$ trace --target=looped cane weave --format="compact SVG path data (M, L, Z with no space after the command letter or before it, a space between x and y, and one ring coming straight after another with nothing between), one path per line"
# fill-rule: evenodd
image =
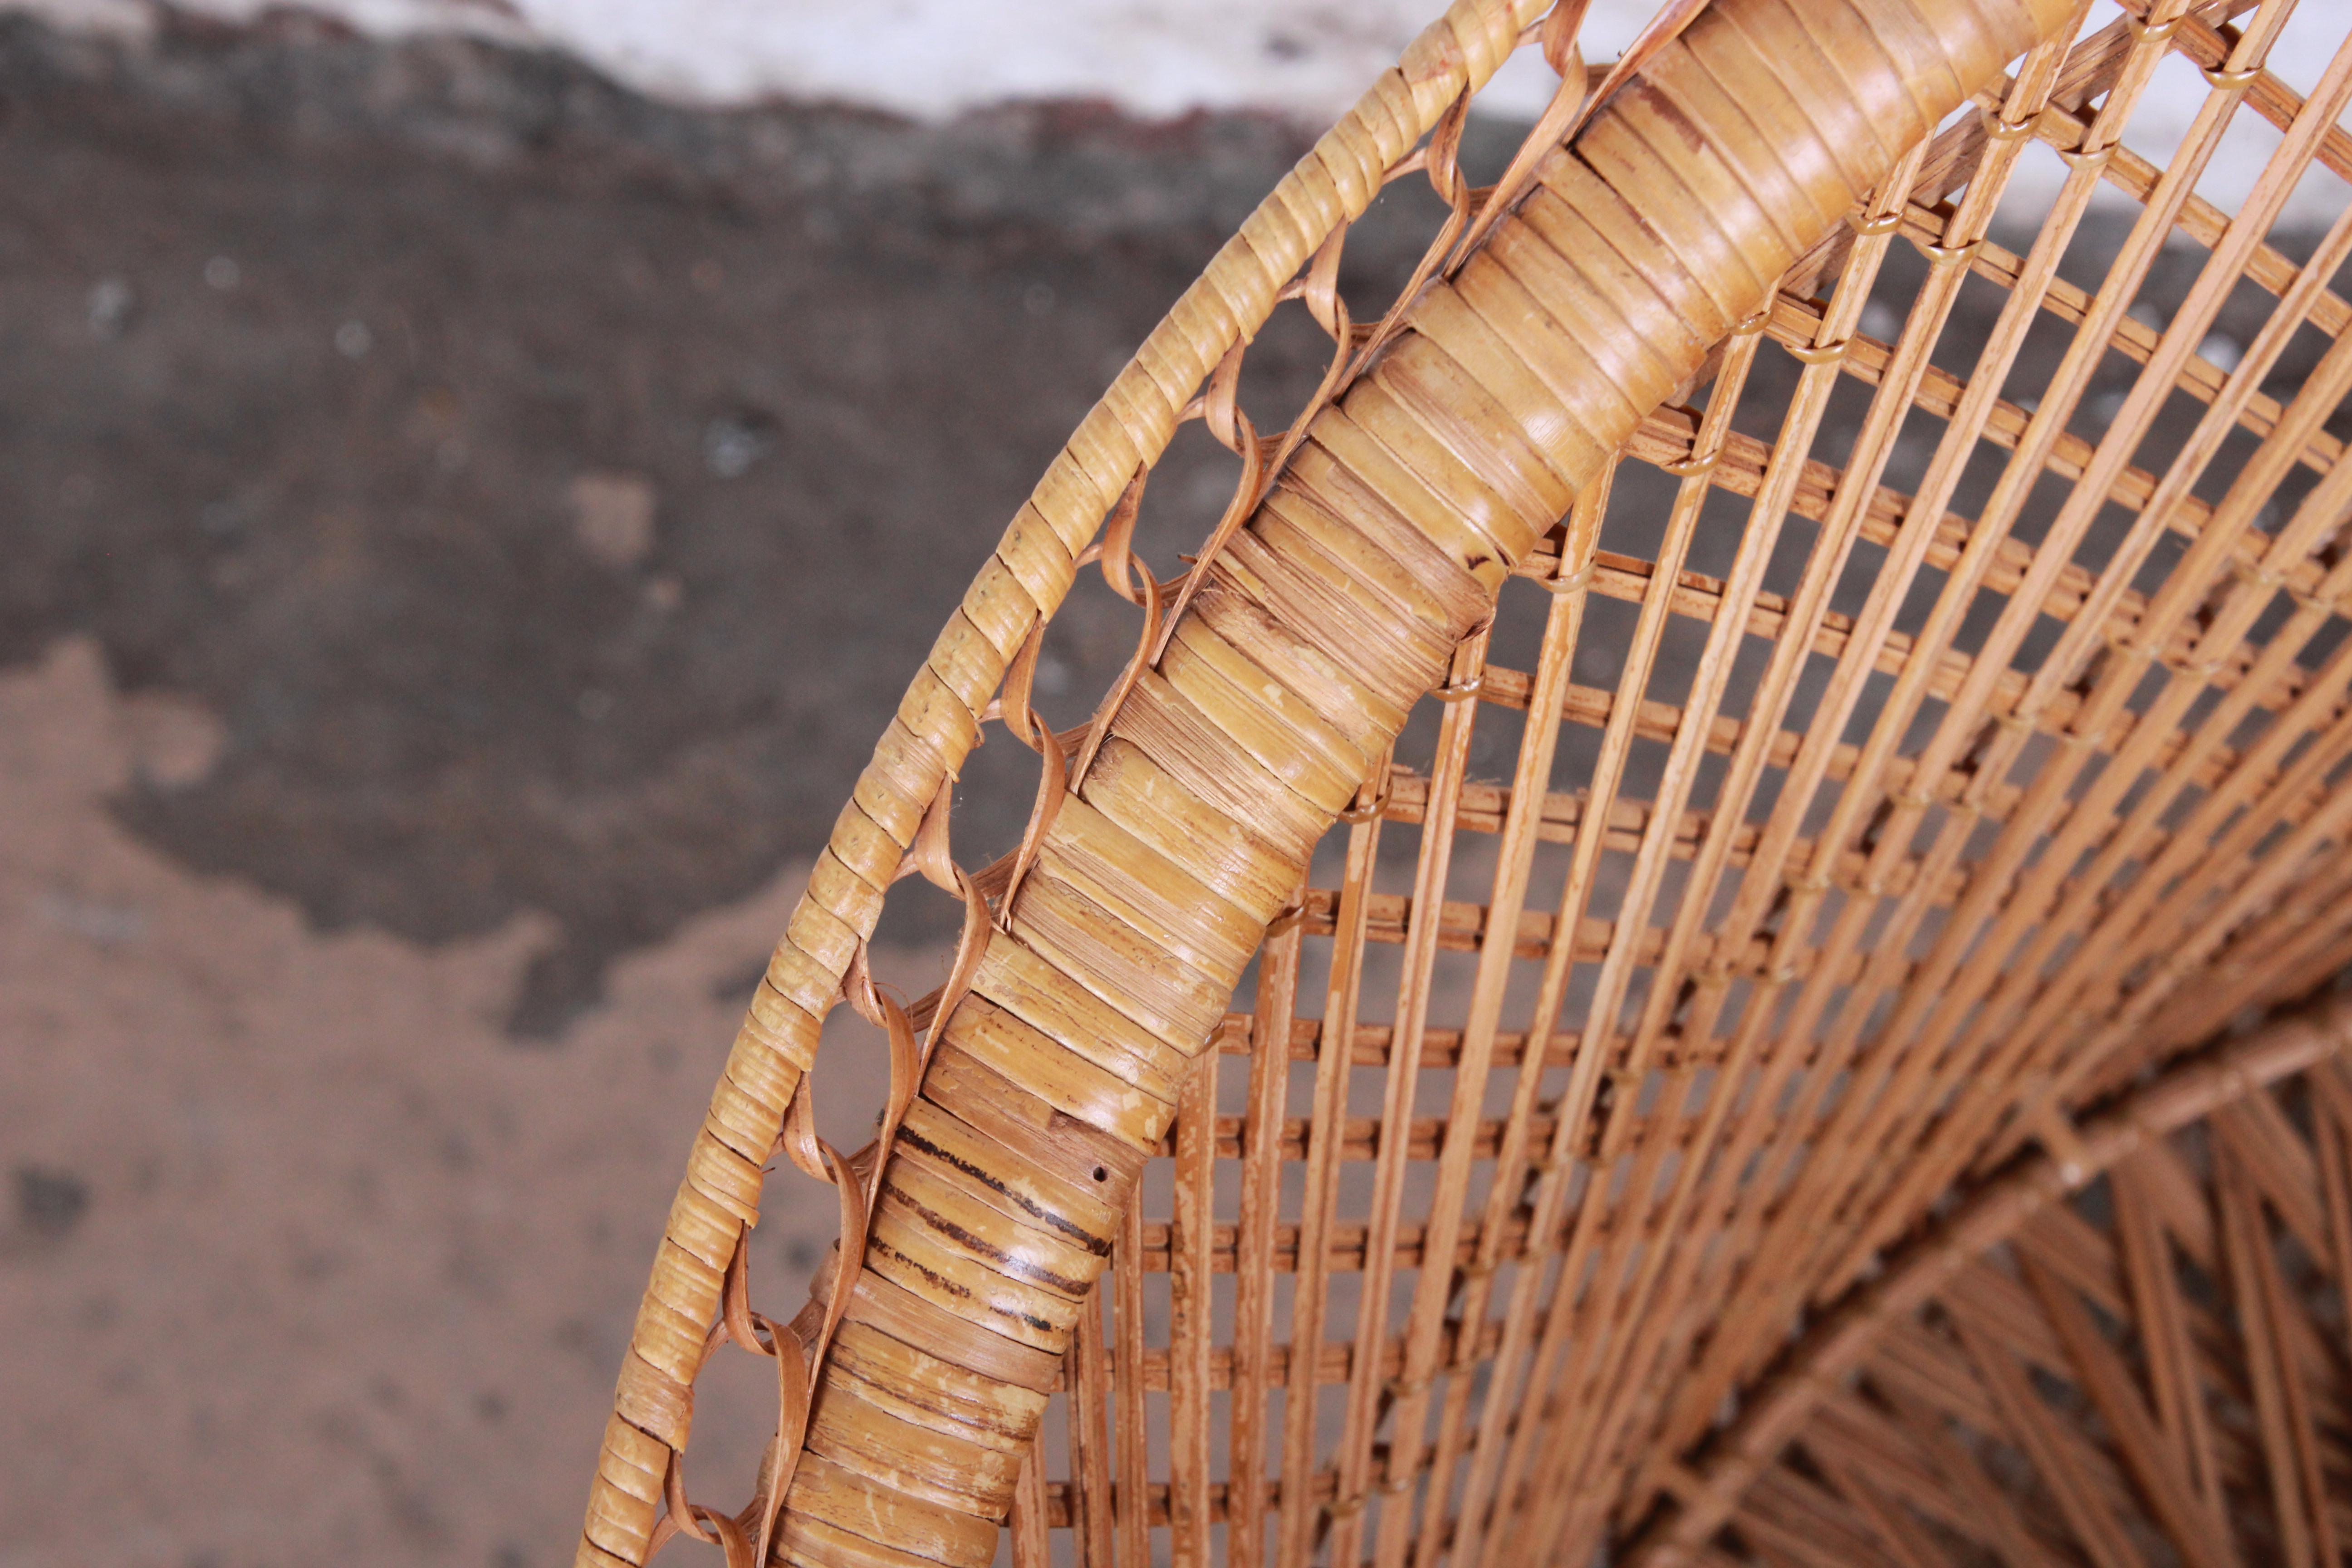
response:
M1870 1307L1772 1383L1791 1325L1869 1287L1881 1252L1946 1192L2037 1143L2047 1161L1969 1209L2011 1226L2180 1121L2159 1093L2094 1123L2074 1113L2251 1005L2295 994L2351 951L2337 841L2352 658L2322 648L2352 567L2330 545L2352 497L2332 418L2352 380L2335 273L2352 253L2352 219L2291 260L2268 231L2306 169L2352 177L2352 49L2305 102L2263 69L2290 0L2141 1L2087 37L2077 0L1675 0L1614 67L1587 70L1575 47L1581 1L1461 0L1272 195L1112 384L990 558L890 724L760 986L689 1161L624 1366L577 1560L639 1564L682 1533L720 1547L730 1563L981 1568L1010 1520L1014 1568L1046 1568L1057 1529L1086 1568L1180 1563L1522 1563L1642 1541L1664 1561L1750 1549L1740 1525L1799 1425L1849 1398ZM1045 626L1086 565L1142 614L1134 657L1086 726L1056 735L1030 705ZM743 1509L709 1508L686 1480L695 1379L730 1343L774 1363L779 1421ZM753 1310L746 1244L774 1155L836 1190L843 1241L790 1323ZM1133 545L1148 476L1179 425L1193 418L1241 461L1235 494L1185 573L1160 580ZM1388 182L1423 174L1448 214L1393 309L1359 324L1337 285L1348 226ZM892 1084L874 1145L845 1157L815 1136L806 1079L824 1016L844 998L887 1037ZM1018 848L977 872L953 863L947 826L961 761L992 721L1039 756L1037 796ZM961 902L964 930L942 990L902 1007L866 962L885 893L915 874ZM1247 342L1289 300L1333 340L1324 382L1287 430L1262 435L1237 397ZM1459 152L1469 96L1522 46L1560 75L1553 103L1494 186L1473 185ZM2295 1561L2337 1539L2292 1375L2261 1406ZM2166 168L2120 140L2134 104L2168 53L2202 71L2214 97ZM2197 178L2233 113L2275 127L2270 163L2235 215L2207 203ZM2094 199L2120 194L2140 215L2095 290L2056 266ZM1993 229L2004 182L2028 155L2066 170L2041 234L2019 255ZM2208 252L2186 299L2160 327L2127 309L2173 234ZM2276 304L2233 368L2197 353L2231 289L2251 281ZM1612 548L1623 472L1662 469L1674 500L1638 555ZM1965 284L2008 300L1966 374L1930 353ZM2040 318L2074 333L2032 402L2011 402L2010 372ZM1549 590L1531 670L1504 665L1512 577ZM2207 1512L2164 1517L2191 1558L2220 1547L2221 1482L2189 1460ZM1615 691L1580 685L1580 648L1631 605ZM1946 431L1906 493L1891 488L1896 437L1916 412ZM1983 1217L1900 1275L1953 1277L1994 1235ZM2111 355L2135 368L2103 432L2073 417ZM1905 264L1924 274L1891 342L1864 306ZM1693 567L1727 499L1748 512L1722 578ZM1769 441L1733 419L1785 361L1789 392ZM1841 468L1812 455L1839 396L1867 401ZM2242 1050L2202 1079L2250 1095L2284 1055ZM2265 382L2306 324L2329 342L2298 388ZM1476 746L1517 713L1510 783L1475 777ZM1879 1480L1849 1452L1828 1482L1875 1521ZM2285 1310L2261 1257L2231 1252L2258 1318ZM2244 1172L2220 1178L2226 1215L2289 1200ZM1700 629L1695 672L1674 691L1662 649L1675 627ZM1725 1396L1755 1386L1771 1415L1711 1438ZM1775 542L1801 518L1802 580L1771 592ZM2188 432L2163 452L2141 438L2185 396ZM1989 490L1962 484L1980 445L2000 458ZM2019 533L2048 477L2067 493ZM2076 1531L2101 1561L2113 1522ZM1255 1009L1228 1011L1255 963Z

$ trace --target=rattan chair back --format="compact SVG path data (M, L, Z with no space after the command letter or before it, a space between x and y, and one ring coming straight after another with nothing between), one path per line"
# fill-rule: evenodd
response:
M682 1533L723 1548L730 1568L1205 1564L1584 1563L1597 1549L1788 1562L2137 1561L2113 1492L2183 1479L2187 1500L2144 1511L2195 1563L2276 1538L2291 1561L2335 1563L2344 1399L2299 1376L2325 1321L2293 1308L2263 1204L2312 1255L2347 1236L2342 1079L2313 1068L2319 1131L2266 1156L2282 1109L2249 1089L2219 1120L2229 1152L2189 1173L2136 1153L2105 1223L2062 1205L1986 1233L2021 1161L2079 1185L2117 1155L2097 1108L2254 1010L2309 991L2352 952L2345 430L2347 217L2310 237L2281 216L2351 171L2352 49L2336 52L2306 98L2267 69L2290 0L1684 0L1609 69L1583 67L1575 0L1460 0L1276 189L1118 376L988 559L882 738L750 1009L694 1146L624 1364L577 1561L634 1568ZM1137 654L1086 725L1057 735L1032 705L1045 627L1084 570L1136 606ZM797 1317L767 1316L745 1250L776 1160L835 1188L843 1241ZM1149 473L1193 418L1238 459L1234 498L1179 574L1157 577L1136 542ZM893 1084L873 1146L845 1156L817 1137L806 1085L825 1016L845 997L889 1039ZM1447 216L1394 307L1360 321L1341 284L1346 234L1389 181L1426 176ZM1038 753L1038 793L1019 848L981 870L959 865L948 833L959 771L988 724ZM2193 1264L2227 1274L2261 1433L2199 1436L2200 1379L2226 1378L2153 1260L2163 1227ZM687 1455L697 1377L741 1374L777 1378L776 1436L723 1509ZM915 875L959 902L965 924L945 986L905 1007L867 963L885 894ZM1522 46L1559 73L1555 103L1493 186L1474 186L1458 156L1469 98ZM1282 431L1254 425L1238 395L1245 346L1286 301L1329 335L1329 374ZM2158 163L2123 139L2156 79L2202 72L2187 136ZM2090 1439L2020 1369L2055 1353L2104 1418ZM2260 174L2219 205L2206 174L2229 138L2260 141ZM2276 1485L2272 1535L2225 1521L2249 1475ZM1938 1444L1985 1441L2029 1454L2032 1476L1969 1467ZM1913 1268L1902 1247L1939 1214L1969 1237ZM2119 1362L2096 1310L2157 1318ZM1912 1353L1969 1372L1930 1394L1902 1381ZM1818 1321L1868 1321L1878 1339L1811 1340Z

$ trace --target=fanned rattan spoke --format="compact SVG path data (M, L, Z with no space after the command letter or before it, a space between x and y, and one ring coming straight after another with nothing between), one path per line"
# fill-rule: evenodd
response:
M1642 1563L2322 1563L2346 1542L2352 1341L2314 1308L2352 1268L2352 1092L2340 1007L2238 1036L2251 1015L2315 988L2352 953L2352 477L2341 410L2352 400L2352 220L2290 233L2286 199L2352 176L2352 47L2302 97L2269 68L2289 0L2137 0L2084 37L2089 0L1724 0L1675 5L1620 71L1574 55L1575 5L1461 0L1188 293L1040 486L925 666L811 881L714 1099L630 1352L581 1562L628 1568L679 1532L733 1542L772 1510L781 1568L979 1568L1004 1518L1013 1567L1517 1568L1633 1550ZM774 1457L740 1524L686 1495L682 1450L695 1373L733 1342L782 1379ZM845 1249L789 1331L751 1310L744 1238L778 1152L840 1198ZM1136 654L1089 723L1056 737L1032 706L1048 620L1087 568L1136 612ZM892 1087L875 1152L845 1158L814 1139L805 1078L822 1016L844 994L892 1038ZM1038 754L1036 802L1019 848L975 873L948 853L961 761L992 721ZM908 1011L876 983L867 938L902 869L956 897L966 922L947 986ZM1174 431L1197 419L1240 471L1207 542L1164 583L1145 561L1166 498L1147 482ZM1395 308L1357 321L1345 253L1353 216L1402 178L1435 193L1431 246ZM1517 46L1560 73L1554 108L1496 192L1462 165L1467 96ZM1241 395L1249 342L1292 302L1327 336L1330 367L1293 424L1260 429ZM2204 76L2179 150L2154 163L2122 138L2183 62ZM2268 162L2232 196L2217 153L2244 124Z
M2281 1560L2294 1568L2338 1563L2309 1414L2303 1394L2301 1368L2288 1338L2290 1325L2276 1268L2271 1228L2260 1203L2233 1155L2217 1160L2217 1226L2222 1240L2234 1312L2245 1350L2264 1463L2280 1538Z

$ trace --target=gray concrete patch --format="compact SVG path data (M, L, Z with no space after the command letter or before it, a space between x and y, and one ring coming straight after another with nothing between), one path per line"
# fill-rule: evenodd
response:
M291 19L236 34L178 20L146 45L64 39L12 16L0 20L0 94L9 172L0 186L0 663L25 659L70 630L96 636L125 687L193 696L226 725L224 754L201 783L137 780L119 805L125 823L189 864L295 898L322 930L362 924L437 943L541 910L561 928L516 1005L515 1033L545 1039L598 994L604 966L812 852L948 610L1054 450L1142 333L1304 145L1296 131L1248 115L1142 126L1086 105L1010 109L934 128L819 107L697 113L645 101L561 58L446 38L383 45ZM1078 710L1127 653L1129 612L1083 595L1054 633L1045 689ZM1160 569L1214 516L1223 454L1189 441L1154 483L1171 522ZM1251 395L1278 413L1311 387L1323 349L1298 331L1272 334L1254 359ZM1006 776L970 825L978 839L1008 837L1025 808L1027 771L1000 745L976 762L976 779ZM1353 258L1370 299L1402 275L1409 240L1370 231ZM954 917L913 900L911 939Z

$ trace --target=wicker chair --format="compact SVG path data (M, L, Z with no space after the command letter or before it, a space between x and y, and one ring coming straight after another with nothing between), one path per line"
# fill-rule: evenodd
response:
M1580 0L1459 0L1270 195L1115 380L990 556L883 736L760 988L695 1142L623 1369L577 1562L636 1566L681 1533L722 1546L730 1568L1204 1564L1587 1563L2338 1563L2351 1542L2352 1011L2311 994L2352 954L2352 661L2344 439L2350 217L2295 255L2273 231L2298 180L2352 177L2350 48L2306 101L2263 68L2293 0L2128 0L2112 26L2074 0L1730 0L1674 5L1612 68L1587 70L1574 46ZM1031 706L1043 627L1087 567L1137 608L1137 654L1086 726L1056 735ZM745 1248L775 1158L836 1189L843 1240L796 1318L758 1310ZM1239 458L1234 497L1181 577L1159 581L1133 544L1147 475L1191 418ZM845 1157L815 1135L805 1086L825 1015L845 997L890 1038L893 1084L874 1145ZM1393 309L1359 323L1337 284L1348 226L1402 176L1425 175L1449 214ZM775 1374L777 1430L740 1512L719 1511L685 1463L697 1376ZM957 773L989 722L1038 753L1041 783L1020 847L978 872L957 865L947 831ZM866 963L886 891L912 872L961 903L964 931L945 987L903 1008ZM1456 158L1468 99L1523 45L1559 73L1554 103L1495 186L1474 189ZM1330 336L1330 373L1285 432L1260 432L1236 396L1245 344L1289 301ZM2164 167L2119 142L2155 74L2202 69L2204 106ZM2199 191L2224 132L2263 121L2275 151L2233 213ZM2096 282L2069 277L2094 195L2136 205ZM2026 167L2055 189L2021 240L2001 197ZM2200 354L2220 311L2260 315L2233 364ZM2144 308L2167 245L2196 256L2162 314ZM2000 300L1981 342L1947 332L1965 289Z

